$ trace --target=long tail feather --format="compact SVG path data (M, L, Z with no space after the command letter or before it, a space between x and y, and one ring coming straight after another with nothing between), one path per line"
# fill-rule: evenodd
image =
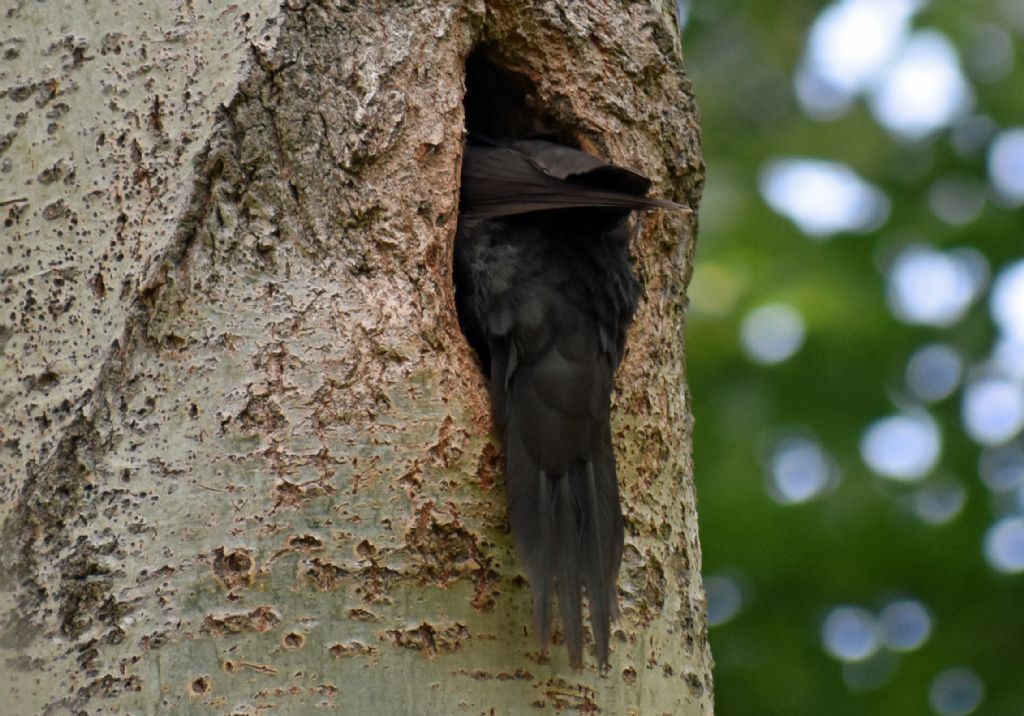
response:
M552 512L552 486L546 473L540 469L537 505L537 519L539 548L533 558L536 564L531 585L533 604L535 634L540 644L546 646L550 640L550 590L552 575L551 561L552 553L545 547L551 544L555 516Z
M609 647L610 625L611 617L608 596L610 588L607 567L612 551L609 517L600 503L600 499L593 461L588 461L586 465L586 494L584 498L588 500L587 521L585 528L585 538L589 543L583 554L584 569L592 628L598 658L601 666L606 666Z
M553 505L556 518L555 543L551 545L557 555L558 571L556 576L560 615L566 644L572 668L582 669L583 624L580 575L581 523L580 505L576 498L573 482L579 475L564 475L559 477L555 485Z
M610 436L590 460L578 462L567 475L550 476L536 466L523 444L514 422L506 434L509 517L514 540L530 579L534 614L534 631L540 645L545 648L550 642L551 605L552 591L557 594L562 628L572 668L582 668L583 626L581 591L585 586L598 663L602 667L608 664L611 621L617 618L616 582L622 554L623 528Z

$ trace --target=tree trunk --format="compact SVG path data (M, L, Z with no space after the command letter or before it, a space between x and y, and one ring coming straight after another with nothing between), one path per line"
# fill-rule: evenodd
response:
M475 47L523 81L526 109L604 158L653 176L657 193L696 206L702 179L696 119L670 6L595 2L363 2L161 3L137 4L19 2L5 14L0 54L0 215L4 220L0 250L0 454L4 577L0 686L20 713L303 714L321 707L356 714L503 714L565 711L646 714L710 714L712 699L689 444L689 401L684 381L683 322L695 227L694 216L644 215L633 248L645 294L618 379L613 421L628 533L609 673L570 671L563 649L539 650L530 631L530 598L507 534L500 448L492 434L483 377L455 319L450 260L457 218L466 58Z

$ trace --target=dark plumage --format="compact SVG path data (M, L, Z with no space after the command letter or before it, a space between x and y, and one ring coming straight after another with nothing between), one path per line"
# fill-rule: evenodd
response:
M617 584L624 534L609 419L613 374L620 360L640 292L628 253L628 215L631 209L680 206L645 196L650 182L644 177L577 150L541 140L526 140L466 146L463 160L461 205L454 266L458 314L464 333L478 353L489 378L493 417L504 436L510 526L515 544L529 576L533 595L535 630L542 645L549 643L552 590L557 594L565 638L573 668L582 666L583 628L580 588L585 585L599 664L607 665L611 621L617 617Z

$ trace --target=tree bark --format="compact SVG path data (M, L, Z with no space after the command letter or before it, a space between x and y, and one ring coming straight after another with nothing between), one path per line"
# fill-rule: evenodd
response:
M643 215L633 247L645 294L618 377L614 427L628 533L609 673L570 671L563 649L539 650L530 633L530 599L506 530L500 447L492 436L482 374L456 323L450 271L464 121L464 63L475 46L528 82L531 107L592 152L653 176L657 193L696 207L703 176L695 115L670 4L595 2L365 2L147 3L134 6L22 1L7 11L0 46L0 139L0 297L0 514L4 527L0 693L11 693L20 713L308 713L318 708L361 714L592 712L646 714L710 714L712 697L692 474L683 348L684 292L691 268L695 217Z

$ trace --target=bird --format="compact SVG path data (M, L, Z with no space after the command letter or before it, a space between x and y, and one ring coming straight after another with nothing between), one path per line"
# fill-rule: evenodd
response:
M542 138L495 140L470 136L462 156L459 218L454 249L453 274L458 322L488 378L493 423L502 435L510 532L532 589L534 633L543 650L551 641L552 601L556 596L571 668L582 669L584 633L581 592L586 588L592 636L600 669L608 667L611 623L618 620L617 584L624 543L624 525L612 440L610 406L614 374L623 357L627 333L642 292L629 254L629 213L641 209L685 209L681 204L646 196L651 181L640 173L608 163L592 154Z

